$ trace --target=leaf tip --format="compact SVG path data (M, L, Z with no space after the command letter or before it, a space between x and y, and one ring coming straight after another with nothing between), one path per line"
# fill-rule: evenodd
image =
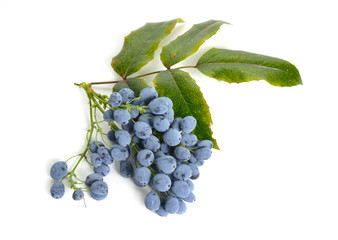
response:
M223 20L218 20L212 19L214 20L210 20L210 22L218 23L223 24L232 25L232 24Z
M177 23L184 23L184 20L182 18L178 18L176 19Z
M224 21L223 22L222 20L223 24L231 25L232 26L234 24Z
M221 150L217 144L217 142L215 140L214 143L213 149L220 150Z
M303 85L303 82L301 78L299 77L298 81L299 85Z

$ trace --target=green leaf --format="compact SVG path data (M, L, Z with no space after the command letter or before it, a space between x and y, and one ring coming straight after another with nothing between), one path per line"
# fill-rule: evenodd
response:
M170 98L173 102L173 109L175 113L175 117L180 117L193 116L197 121L197 125L193 133L198 137L199 140L211 140L214 144L214 148L219 149L216 140L212 138L212 132L210 128L212 121L210 112L209 107L206 102L200 89L193 78L186 72L180 70L174 69L163 71L156 76L154 80L155 88L160 96L165 96Z
M118 55L114 57L111 64L114 69L121 77L125 78L130 75L138 71L145 65L154 58L154 53L158 47L160 42L169 34L176 24L184 21L179 18L170 21L153 23L147 23L142 27L136 30L131 32L128 36L125 37L124 44L121 51Z
M167 45L163 47L161 54L161 60L165 67L169 68L175 64L183 60L191 55L196 52L203 43L212 36L216 33L222 24L227 22L216 20L210 20L205 22L193 25L194 26L182 35L178 37Z
M149 87L149 86L146 82L146 81L140 78L129 78L131 79L126 79L126 81L121 81L115 84L113 88L113 91L116 92L120 91L123 88L129 88L133 90L135 94L135 98L139 96L139 94L143 88Z
M208 76L220 80L226 81L230 83L237 83L246 82L254 80L265 80L273 86L288 87L302 84L302 81L299 72L295 66L284 60L268 56L262 55L241 51L212 48L203 55L199 60L196 67L199 71Z

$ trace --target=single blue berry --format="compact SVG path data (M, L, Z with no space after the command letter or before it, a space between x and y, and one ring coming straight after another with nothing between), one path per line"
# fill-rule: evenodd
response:
M126 103L129 102L134 99L135 96L134 95L133 89L132 91L130 88L124 88L120 90L119 93L121 95L122 99L122 103Z
M50 174L52 178L56 180L60 180L67 175L68 167L67 168L67 163L63 161L59 161L55 163L54 163L51 168L50 170Z
M65 192L65 188L63 183L61 182L55 182L51 187L50 192L52 196L54 199L58 199L62 198Z
M110 106L113 108L115 108L121 105L122 101L122 97L118 92L114 92L110 95L109 102Z
M126 160L125 161L121 161L120 164L120 173L122 177L126 178L130 178L132 176L133 172L133 167L130 161Z
M159 173L154 176L152 184L153 189L160 192L165 192L169 190L171 186L171 180L168 175L161 173Z
M148 193L145 198L145 204L146 208L152 211L157 211L159 208L161 203L158 194L157 194L153 191L152 191Z
M197 124L197 122L195 118L191 116L186 116L188 117L183 118L181 124L181 128L184 133L188 133L192 132L195 128Z
M80 189L78 189L74 191L72 197L73 199L77 201L83 199L84 195L83 191Z
M181 135L179 131L173 128L171 128L163 134L163 139L164 143L165 143L169 146L176 146L180 143L181 139Z
M158 97L158 94L154 88L146 88L142 89L139 95L140 97L140 101L145 103L146 104L147 104L154 99Z
M146 167L137 167L134 174L134 182L137 186L141 187L145 187L149 182L151 177L151 171Z
M90 190L91 192L98 195L103 195L107 193L108 193L108 186L105 182L101 181L96 181L91 185Z

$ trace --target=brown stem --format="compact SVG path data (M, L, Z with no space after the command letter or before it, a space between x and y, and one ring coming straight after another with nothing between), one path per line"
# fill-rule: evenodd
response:
M184 66L180 67L175 68L177 69L188 68L196 68L196 66Z
M146 76L159 73L163 71L164 70L158 70L160 71L156 71L144 74L136 76L135 78L143 77Z
M92 85L99 84L112 84L117 83L124 80L118 80L116 81L111 81L97 82L93 82L89 83Z
M107 84L113 84L123 81L125 83L126 83L126 79L128 78L124 77L123 78L122 80L111 81L107 81L95 82L88 83L89 87L90 85ZM158 70L160 71L156 71L144 74L139 75L134 77L134 78L138 78L150 75L159 73L163 71L166 71L164 70ZM183 66L179 67L175 68L175 69L190 68L196 68L196 66ZM77 83L76 83L73 84L79 86L81 85ZM169 67L168 70L170 69Z

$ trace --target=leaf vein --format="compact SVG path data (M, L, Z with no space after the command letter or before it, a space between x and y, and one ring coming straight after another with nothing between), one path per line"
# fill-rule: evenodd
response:
M266 68L274 70L281 71L287 73L289 72L278 68L272 67L256 64L248 63L231 62L229 63L202 63L198 65L195 66L198 68L200 66L212 64L217 65L247 65L256 66L264 68Z

